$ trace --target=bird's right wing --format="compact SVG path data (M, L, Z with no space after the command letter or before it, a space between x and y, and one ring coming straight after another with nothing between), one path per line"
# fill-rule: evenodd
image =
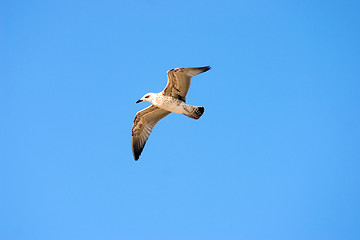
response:
M148 107L138 112L137 111L132 129L132 147L133 153L135 160L138 160L141 153L150 134L155 125L163 118L169 114L170 112L159 108L153 105Z

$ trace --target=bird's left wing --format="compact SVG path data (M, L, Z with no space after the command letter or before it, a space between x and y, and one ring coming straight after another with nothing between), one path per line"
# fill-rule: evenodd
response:
M186 100L186 95L189 89L192 77L198 74L208 71L211 68L208 66L204 67L186 68L176 68L168 71L167 73L168 77L168 81L167 85L163 91L164 95L173 97L181 100L184 101Z
M132 147L133 153L135 160L138 160L141 153L150 134L155 125L163 118L169 114L170 112L159 108L153 105L148 107L138 112L137 111L132 129Z

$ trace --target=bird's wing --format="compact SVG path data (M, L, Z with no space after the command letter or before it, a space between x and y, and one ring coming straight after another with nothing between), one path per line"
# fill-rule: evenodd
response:
M168 77L168 81L167 85L163 91L163 95L174 97L183 101L187 100L186 99L186 95L189 89L192 77L203 72L209 71L210 67L208 66L204 67L188 68L176 68L168 71L167 73Z
M170 112L159 108L153 105L152 105L138 112L135 117L132 129L132 147L133 153L135 160L138 160L141 153L150 134L155 125L163 118L169 114Z

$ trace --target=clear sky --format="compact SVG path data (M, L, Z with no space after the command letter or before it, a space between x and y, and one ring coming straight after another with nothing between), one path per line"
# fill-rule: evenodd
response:
M16 240L191 239L242 239L246 240L331 239L360 239L360 5L357 1L72 1L19 1L1 0L0 5L0 239ZM148 106L147 102L134 104L145 93L162 91L167 81L166 71L178 67L193 67L210 65L213 69L194 78L187 99L189 104L205 106L205 114L197 121L178 114L171 114L156 126L138 162L134 161L131 149L131 128L136 112Z

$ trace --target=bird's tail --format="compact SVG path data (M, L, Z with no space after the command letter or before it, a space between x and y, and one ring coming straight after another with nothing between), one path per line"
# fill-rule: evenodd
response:
M186 112L185 115L191 118L195 119L199 119L203 114L205 109L203 108L205 107L199 106L201 107L194 106L190 106L189 110L188 108L187 114Z

